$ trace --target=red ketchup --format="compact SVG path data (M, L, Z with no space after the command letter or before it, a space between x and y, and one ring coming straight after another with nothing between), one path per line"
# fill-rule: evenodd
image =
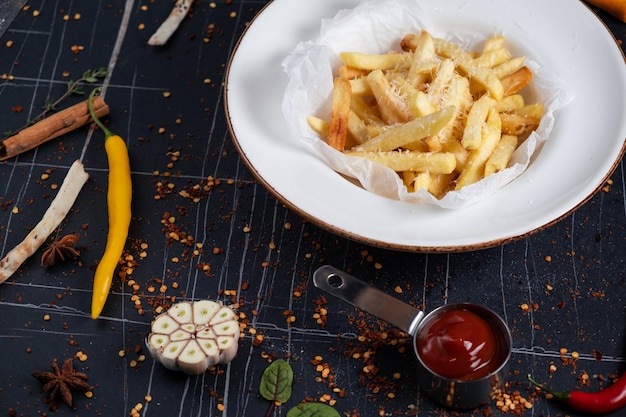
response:
M458 380L474 380L482 378L495 371L501 363L500 343L489 322L478 315L466 309L458 309L444 312L436 316L422 328L416 339L417 351L424 364L433 372L446 378Z

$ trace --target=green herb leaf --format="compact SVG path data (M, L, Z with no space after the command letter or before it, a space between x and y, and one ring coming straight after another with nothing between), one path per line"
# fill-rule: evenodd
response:
M287 412L286 417L341 417L339 413L335 409L328 405L322 403L312 402L308 402L306 403L302 403L292 408Z
M293 371L290 365L286 361L279 359L273 362L266 368L261 377L261 381L259 389L260 394L266 399L273 402L285 403L291 396L293 377Z
M99 67L101 68L97 68L92 71L92 76L96 77L97 78L101 78L105 77L108 73L108 70L104 67Z

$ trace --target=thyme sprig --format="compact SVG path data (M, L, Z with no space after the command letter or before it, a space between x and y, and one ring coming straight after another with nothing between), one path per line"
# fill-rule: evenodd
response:
M11 136L16 134L22 130L42 120L50 113L56 111L60 103L70 96L75 95L85 95L86 93L82 86L85 84L92 84L103 78L108 74L108 70L103 67L87 70L76 80L72 80L68 81L65 93L55 100L54 101L48 100L44 103L42 112L33 118L28 120L25 125L14 131L5 132L5 137Z

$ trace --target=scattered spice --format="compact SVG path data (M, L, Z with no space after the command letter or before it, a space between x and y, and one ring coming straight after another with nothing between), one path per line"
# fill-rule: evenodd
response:
M58 240L53 241L50 245L44 252L41 259L41 266L45 268L55 265L56 263L65 261L69 259L76 259L80 256L80 252L75 247L79 237L73 234L68 234Z
M56 399L59 398L70 407L72 406L72 392L79 391L83 392L93 389L86 381L88 377L85 373L79 372L74 369L72 357L65 360L60 369L55 358L51 363L52 372L49 371L35 372L31 375L43 383L44 383L40 391L49 393L45 400L49 405L51 409L56 409Z

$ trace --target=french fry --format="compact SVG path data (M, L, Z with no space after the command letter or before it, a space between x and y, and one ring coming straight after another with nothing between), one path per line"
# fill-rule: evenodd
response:
M480 147L482 140L482 134L483 126L491 109L493 109L496 101L488 95L483 95L482 97L473 103L467 117L466 124L461 142L464 147L469 150L474 150Z
M337 70L339 77L344 78L350 80L365 76L367 75L368 71L366 70L359 69L346 65L342 65Z
M387 166L391 169L397 172L407 171L428 172L439 174L448 174L454 172L456 164L456 160L453 154L441 152L432 153L428 152L397 151L381 152L372 152L356 150L354 151L347 151L346 155L364 158Z
M525 106L525 101L522 95L517 94L513 94L505 97L495 103L494 107L497 111L501 113L506 112L512 112Z
M352 79L350 80L351 88L353 96L357 96L361 97L370 96L372 95L372 91L366 77Z
M382 152L391 151L412 143L431 135L439 131L452 120L455 112L455 107L449 106L435 113L430 114L421 118L414 119L404 124L398 124L385 130L379 135L362 144L359 148L359 150L375 152Z
M513 135L502 135L497 145L492 154L486 162L485 167L484 177L488 177L488 176L501 171L507 167L513 153L518 145L518 137Z
M539 119L543 116L543 105L540 103L536 103L524 106L523 106L513 110L513 113L522 116L534 118Z
M431 151L440 151L445 143L458 140L459 136L462 135L464 120L472 101L472 97L469 84L469 80L456 74L451 77L450 83L438 99L438 105L443 106L455 106L456 112L452 122L447 125L439 132L429 137L426 141Z
M437 110L435 108L429 99L426 93L418 91L414 96L410 98L408 103L410 112L412 116L416 118L424 116L435 112Z
M532 72L528 67L524 66L515 72L502 78L501 83L504 89L504 95L508 96L509 95L514 94L518 92L531 82L533 76Z
M418 173L414 171L404 171L400 173L404 186L408 189L406 190L410 193L415 191L415 181L417 177Z
M367 125L383 125L384 123L381 119L377 107L371 106L361 97L353 95L351 101L350 106L351 110L355 112Z
M410 33L404 36L401 40L400 45L402 51L407 52L414 52L417 47L420 34Z
M501 99L504 95L504 88L499 78L491 72L491 69L478 65L469 53L450 42L435 37L434 41L436 53L446 58L452 59L459 68L470 78L479 84L483 88L490 93L493 98L497 100Z
M428 192L434 196L439 199L443 197L449 190L453 189L452 184L456 176L456 173L449 174L429 174L430 178L430 183L427 188Z
M500 47L502 48L493 49L483 53L478 57L474 59L475 64L489 68L492 68L502 64L510 60L511 56L509 51L507 49Z
M440 107L445 100L449 88L452 83L454 76L455 65L453 61L445 58L441 63L435 76L429 86L427 91L428 97L435 107Z
M497 77L501 79L504 77L514 73L523 67L524 67L526 61L526 57L515 57L493 68L492 69L492 73Z
M413 188L416 191L420 189L424 189L428 190L432 187L433 183L433 178L435 175L428 172L415 172L415 177L412 182Z
M520 136L527 134L538 128L540 121L541 120L533 117L522 116L512 113L501 113L502 129L502 133L504 134Z
M365 123L354 111L350 110L348 120L348 132L349 138L351 138L355 145L359 145L369 140L369 133L367 127ZM349 149L353 146L348 146Z
M373 54L369 54L353 52L341 52L340 57L341 61L346 65L354 68L371 71L374 70L386 70L400 68L409 68L412 58L411 54L401 53Z
M456 170L459 174L465 168L470 152L457 140L452 140L446 142L442 144L441 151L451 153L455 155L456 161Z
M381 70L374 70L367 75L367 81L378 104L379 110L383 121L390 125L397 123L404 123L411 119L411 115L407 104L398 93L391 85Z
M484 168L487 161L493 152L501 137L501 122L500 115L492 108L489 112L486 122L484 126L481 146L470 153L467 163L465 167L459 176L456 183L456 189L459 190L468 185L478 182L484 175Z
M350 109L351 95L351 90L349 81L341 78L335 78L332 98L331 111L331 117L328 135L328 145L343 153L345 147L348 131L348 125Z
M505 39L503 35L496 35L486 39L484 43L482 53L485 54L489 52L503 47L504 41Z
M307 121L309 125L320 137L326 141L328 140L328 135L330 126L327 121L317 117L313 116L308 116Z
M425 83L428 79L430 74L436 66L434 42L430 34L426 31L422 31L416 40L416 43L413 49L413 57L406 77L406 81L413 86L417 86Z

